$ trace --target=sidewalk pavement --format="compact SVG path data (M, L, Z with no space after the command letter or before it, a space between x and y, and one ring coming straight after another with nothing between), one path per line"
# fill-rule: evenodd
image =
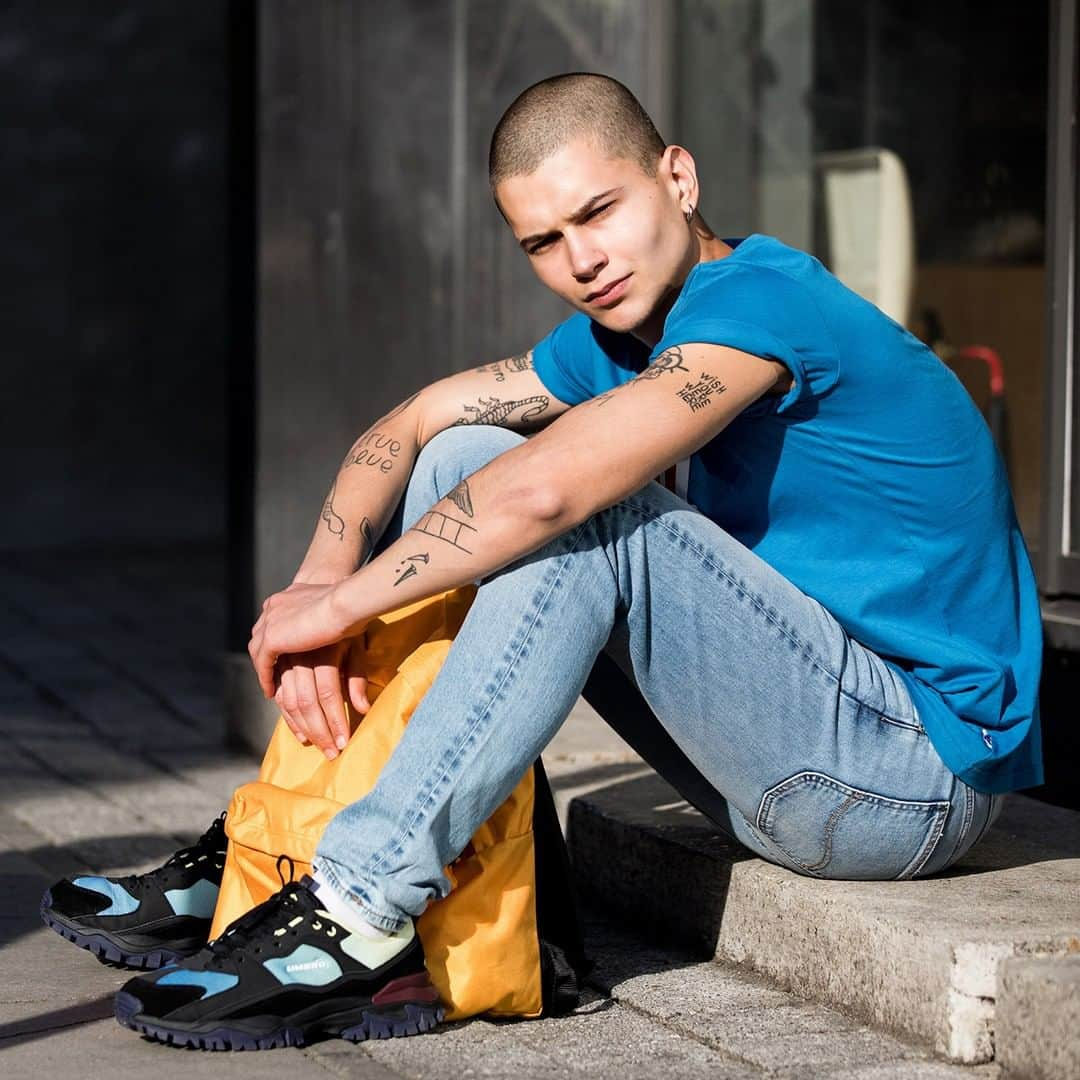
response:
M160 1046L120 1028L112 1018L112 996L128 973L104 966L41 925L36 910L44 887L75 872L125 873L149 868L198 835L256 769L253 760L222 749L223 718L220 673L224 586L220 551L186 550L6 556L0 572L0 728L7 750L0 760L0 1071L5 1080L152 1074L159 1080L201 1072L227 1078L260 1076L279 1068L298 1078L344 1076L371 1079L619 1076L623 1080L672 1077L897 1080L997 1077L996 1066L968 1068L935 1062L923 1051L774 987L757 976L655 943L613 924L602 910L587 914L588 947L596 965L585 1002L572 1017L528 1022L469 1021L425 1036L358 1045L330 1041L299 1050L209 1054ZM581 703L544 758L561 806L570 794L642 774L643 764Z

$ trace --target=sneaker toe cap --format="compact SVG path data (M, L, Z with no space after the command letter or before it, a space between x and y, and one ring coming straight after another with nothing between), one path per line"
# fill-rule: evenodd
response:
M68 918L80 918L96 915L113 905L110 897L100 892L82 887L65 878L51 886L43 895L41 903L42 910L49 910Z

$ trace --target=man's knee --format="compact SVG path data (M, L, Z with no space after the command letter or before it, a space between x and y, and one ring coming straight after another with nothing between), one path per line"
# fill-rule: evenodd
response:
M486 425L461 425L446 429L432 438L422 450L416 461L416 472L430 472L435 488L444 494L462 478L471 475L496 457L525 441L523 436L503 428Z

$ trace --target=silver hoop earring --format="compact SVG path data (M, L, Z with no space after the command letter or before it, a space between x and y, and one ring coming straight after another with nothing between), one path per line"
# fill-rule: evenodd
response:
M685 212L684 214L687 224L690 224L692 221L694 213L694 207L690 206Z

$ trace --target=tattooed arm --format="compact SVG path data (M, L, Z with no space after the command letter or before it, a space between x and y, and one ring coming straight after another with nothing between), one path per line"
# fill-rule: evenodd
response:
M309 549L289 590L320 584L327 585L344 580L366 561L401 497L419 451L437 432L458 424L492 424L524 431L534 430L569 407L550 395L533 370L530 351L443 379L413 395L370 427L349 447L321 509ZM282 655L277 671L276 698L286 721L301 742L314 742L331 758L349 736L341 682L346 675L349 698L359 713L367 712L366 681L360 673L350 671L349 643L341 640L304 655Z
M309 549L294 579L295 583L328 583L343 579L364 563L399 502L419 450L439 432L455 425L488 424L525 432L534 431L569 408L551 394L533 371L531 351L444 378L410 397L364 432L348 450L322 507Z
M720 346L697 344L671 349L625 386L568 410L534 438L503 454L464 481L376 559L333 588L309 591L305 596L274 596L254 629L250 651L265 692L272 692L274 660L283 652L313 647L357 633L372 617L437 592L482 579L644 486L656 475L708 442L751 402L781 385L788 372L781 364Z

